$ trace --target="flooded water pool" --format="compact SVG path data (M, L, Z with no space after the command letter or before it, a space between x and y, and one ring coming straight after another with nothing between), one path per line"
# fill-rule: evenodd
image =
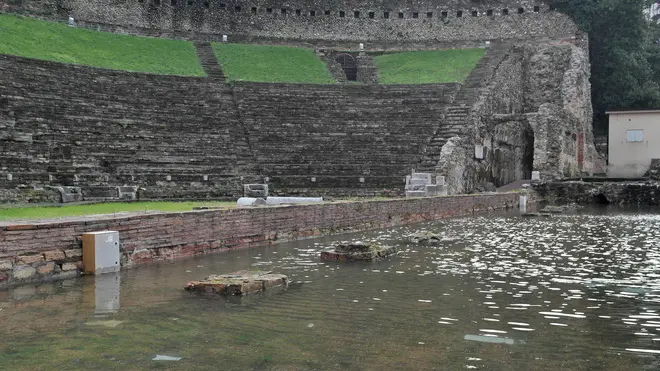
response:
M472 369L495 370L659 370L660 362L660 213L613 210L583 210L576 214L537 219L504 214L451 219L431 223L234 251L174 262L140 266L121 273L18 288L0 293L0 369L85 369L312 370L451 370ZM287 274L294 282L286 291L231 300L197 296L182 290L187 281L242 269L270 271ZM402 251L392 259L377 263L325 263L317 257L332 241L359 241L395 243ZM444 240L439 246L422 246L408 242L408 235L423 230L438 233Z

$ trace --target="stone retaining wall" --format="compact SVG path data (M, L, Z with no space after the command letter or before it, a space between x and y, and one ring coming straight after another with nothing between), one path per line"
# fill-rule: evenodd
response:
M311 40L348 40L356 42L392 40L405 41L432 40L440 41L527 38L536 36L559 37L571 35L577 31L575 24L565 15L555 11L542 1L534 0L477 1L459 0L405 2L394 0L375 2L364 0L355 1L319 0L314 1L234 0L223 1L201 0L24 0L0 5L0 10L27 13L49 18L65 18L71 15L88 26L94 25L117 32L139 33L169 37L184 33L193 38L200 34L228 35L232 40L250 37L264 37L276 39Z
M660 205L660 182L654 181L628 181L616 182L602 181L598 182L572 181L558 181L538 184L533 187L537 197L546 202L559 205L575 203L583 205L596 204L628 205L641 206L656 206Z
M242 247L246 247L337 233L387 227L494 210L516 207L520 198L518 193L495 194L337 203L293 206L198 211L144 215L79 217L53 221L17 222L0 222L0 287L35 281L54 280L79 275L82 259L81 234L88 232L106 230L119 230L121 245L121 263L123 267L156 260L166 260Z

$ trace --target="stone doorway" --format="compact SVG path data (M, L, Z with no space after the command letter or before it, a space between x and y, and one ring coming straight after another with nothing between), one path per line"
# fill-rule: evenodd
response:
M358 71L356 59L350 54L343 53L335 56L335 62L340 64L345 74L348 81L357 81L357 73Z
M495 127L493 132L492 157L491 156L492 165L491 172L494 184L499 187L520 180L524 180L531 179L531 174L533 169L534 151L534 144L535 140L534 133L530 125L525 122L511 121L513 122L506 122Z

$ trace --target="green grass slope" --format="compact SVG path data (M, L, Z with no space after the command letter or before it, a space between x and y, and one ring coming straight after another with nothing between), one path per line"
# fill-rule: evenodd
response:
M260 82L331 84L335 82L324 63L314 55L313 50L293 47L241 44L213 43L213 48L226 76L230 80L236 80Z
M24 57L128 71L170 75L197 76L205 76L201 66L192 43L184 41L130 36L72 28L62 24L3 14L0 14L0 54L9 54Z
M379 72L379 80L381 84L413 84L458 82L462 83L485 53L485 49L476 48L474 49L460 49L404 52L377 56L374 59Z
M109 214L124 212L138 212L153 211L170 212L191 211L193 207L204 206L225 207L229 208L235 206L235 202L219 202L215 201L201 202L157 202L121 202L92 204L57 206L28 206L22 207L0 208L0 220L25 219L32 219L53 218L86 215Z

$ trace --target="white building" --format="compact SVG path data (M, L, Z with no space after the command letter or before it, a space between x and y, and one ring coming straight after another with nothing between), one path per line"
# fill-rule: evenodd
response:
M636 178L641 177L649 170L652 159L660 159L660 110L640 110L638 111L617 111L607 112L609 120L608 159L607 176L618 178Z

